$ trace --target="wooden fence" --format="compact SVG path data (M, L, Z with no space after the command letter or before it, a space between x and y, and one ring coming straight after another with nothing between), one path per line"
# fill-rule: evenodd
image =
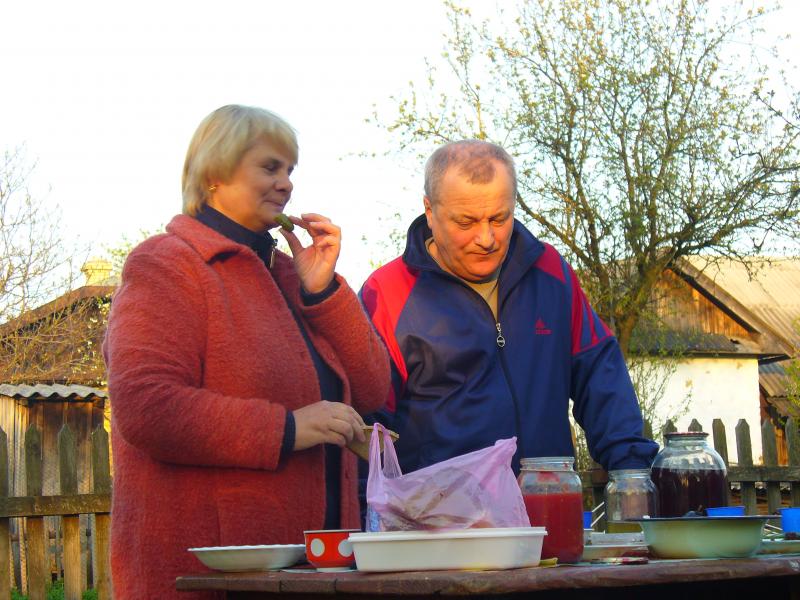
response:
M740 490L741 502L745 507L746 514L775 514L782 505L800 506L800 437L796 420L790 417L786 421L785 432L788 455L788 465L779 467L775 429L768 419L761 425L762 449L762 465L754 465L749 424L744 419L740 420L735 428L737 459L734 465L729 462L726 428L720 419L714 419L712 425L713 447L722 457L726 465L729 482ZM603 501L603 494L608 474L597 464L591 470L581 472L585 494L591 495L595 507ZM759 482L766 491L766 503L761 505L757 501L757 486ZM661 436L663 441L666 433L677 431L672 421L667 421ZM694 418L689 427L689 431L702 432L704 427ZM781 484L788 488L788 497L784 499L781 490ZM646 426L644 434L653 439L652 431Z
M12 519L19 519L19 561L26 564L28 596L30 600L45 600L45 589L52 576L51 564L57 564L56 576L63 574L65 600L79 600L89 584L81 569L81 536L79 515L94 515L94 527L91 534L92 543L87 544L89 571L99 600L112 599L109 560L109 538L111 487L108 435L101 425L91 433L93 494L78 494L77 444L73 431L65 424L58 433L59 494L43 496L43 462L41 433L32 424L24 435L25 496L9 497L9 468L7 434L0 429L0 600L10 597L10 589L21 583L11 574L24 572L14 562ZM800 505L800 437L795 420L789 417L786 424L786 441L788 449L788 466L778 466L775 430L768 420L761 427L763 465L754 465L748 423L741 419L735 429L737 460L733 465L729 462L726 430L721 420L715 419L712 424L713 445L728 467L728 480L738 488L747 514L775 514L782 504ZM596 464L591 470L581 472L585 493L593 498L593 507L601 503L608 475ZM52 548L45 531L44 517L60 516L60 528ZM756 484L766 492L766 501L758 505ZM702 425L693 419L689 431L703 431ZM668 422L661 434L676 430L672 422ZM781 484L789 489L787 498L781 491ZM647 426L644 433L654 439Z
M95 515L91 543L87 543L89 571L93 578L93 586L100 600L112 599L109 560L109 538L111 487L108 434L101 425L91 433L93 494L78 494L77 438L69 426L64 425L58 433L59 495L42 495L43 483L42 433L32 424L26 431L24 439L25 496L9 497L9 467L7 434L0 428L0 599L10 598L10 589L22 582L12 582L12 573L24 573L18 565L14 570L14 554L12 550L12 519L20 518L18 530L20 563L24 560L29 600L46 600L46 586L52 579L51 563L58 565L55 575L60 578L63 567L64 600L80 600L89 583L82 575L82 561L80 515ZM60 516L60 529L56 532L55 543L51 549L45 526L44 517Z

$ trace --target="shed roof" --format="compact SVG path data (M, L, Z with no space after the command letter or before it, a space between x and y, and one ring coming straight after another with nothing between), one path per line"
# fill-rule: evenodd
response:
M19 384L15 385L9 384L0 384L0 395L16 398L22 398L30 400L60 400L89 401L108 398L108 394L105 390L79 385L41 384L31 385Z
M782 339L790 348L792 354L800 353L800 331L797 326L800 319L800 258L780 257L770 257L749 259L746 264L728 259L717 260L712 262L705 258L697 256L689 259L690 264L702 273L702 279L713 283L717 297L733 299L733 303L745 308L769 329L770 333Z

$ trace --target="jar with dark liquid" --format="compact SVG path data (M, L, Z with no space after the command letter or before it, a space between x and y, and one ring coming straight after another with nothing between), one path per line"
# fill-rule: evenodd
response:
M541 557L545 559L556 557L560 563L572 563L580 561L583 551L583 515L582 484L579 476L573 469L574 457L521 458L521 471L518 479L526 509L532 526L542 526L546 528L547 534L544 539Z
M720 455L708 445L706 439L709 434L702 432L666 433L666 445L655 458L651 470L651 478L658 491L659 509L659 517L681 517L692 511L696 512L711 507L720 507L727 506L729 489L726 467Z

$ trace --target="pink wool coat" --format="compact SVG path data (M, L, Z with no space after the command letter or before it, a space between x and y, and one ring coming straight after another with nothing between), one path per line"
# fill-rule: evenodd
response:
M205 570L187 547L303 543L303 530L323 527L325 504L324 449L321 445L291 454L283 464L278 464L287 412L321 400L317 377L310 354L290 310L300 316L317 351L343 382L343 401L363 414L379 408L388 393L390 375L386 351L363 312L355 294L340 277L340 288L318 305L306 306L301 303L299 281L290 258L278 252L271 272L250 248L236 243L190 217L178 215L168 225L166 233L146 240L129 255L113 302L104 346L112 407L112 443L114 467L111 556L115 600L216 598L214 594L188 594L175 592L175 576ZM342 456L341 503L342 527L359 527L355 455L345 451Z

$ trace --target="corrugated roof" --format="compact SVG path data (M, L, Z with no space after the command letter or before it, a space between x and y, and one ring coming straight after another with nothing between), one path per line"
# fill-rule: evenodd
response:
M764 389L768 399L772 397L787 397L787 376L783 364L785 361L778 362L759 365L759 383Z
M784 417L792 416L796 418L800 415L800 409L787 398L766 398L767 403L774 407L778 414Z
M76 385L63 385L57 384L47 385L43 384L29 385L21 384L17 385L7 384L0 384L0 395L16 398L37 399L59 399L82 400L104 399L108 397L107 391L86 386Z
M764 322L774 335L781 337L798 351L800 351L800 332L797 325L800 320L800 258L767 258L753 259L749 261L749 268L739 262L731 260L723 260L710 264L701 257L691 257L690 262L704 274L732 296Z
M737 339L730 338L720 334L696 331L675 331L671 330L654 332L649 330L645 327L639 327L634 330L631 340L631 349L634 353L651 354L657 354L661 352L691 353L697 355L705 354L719 356L752 356L759 357L764 355L764 349L758 344L745 338Z

